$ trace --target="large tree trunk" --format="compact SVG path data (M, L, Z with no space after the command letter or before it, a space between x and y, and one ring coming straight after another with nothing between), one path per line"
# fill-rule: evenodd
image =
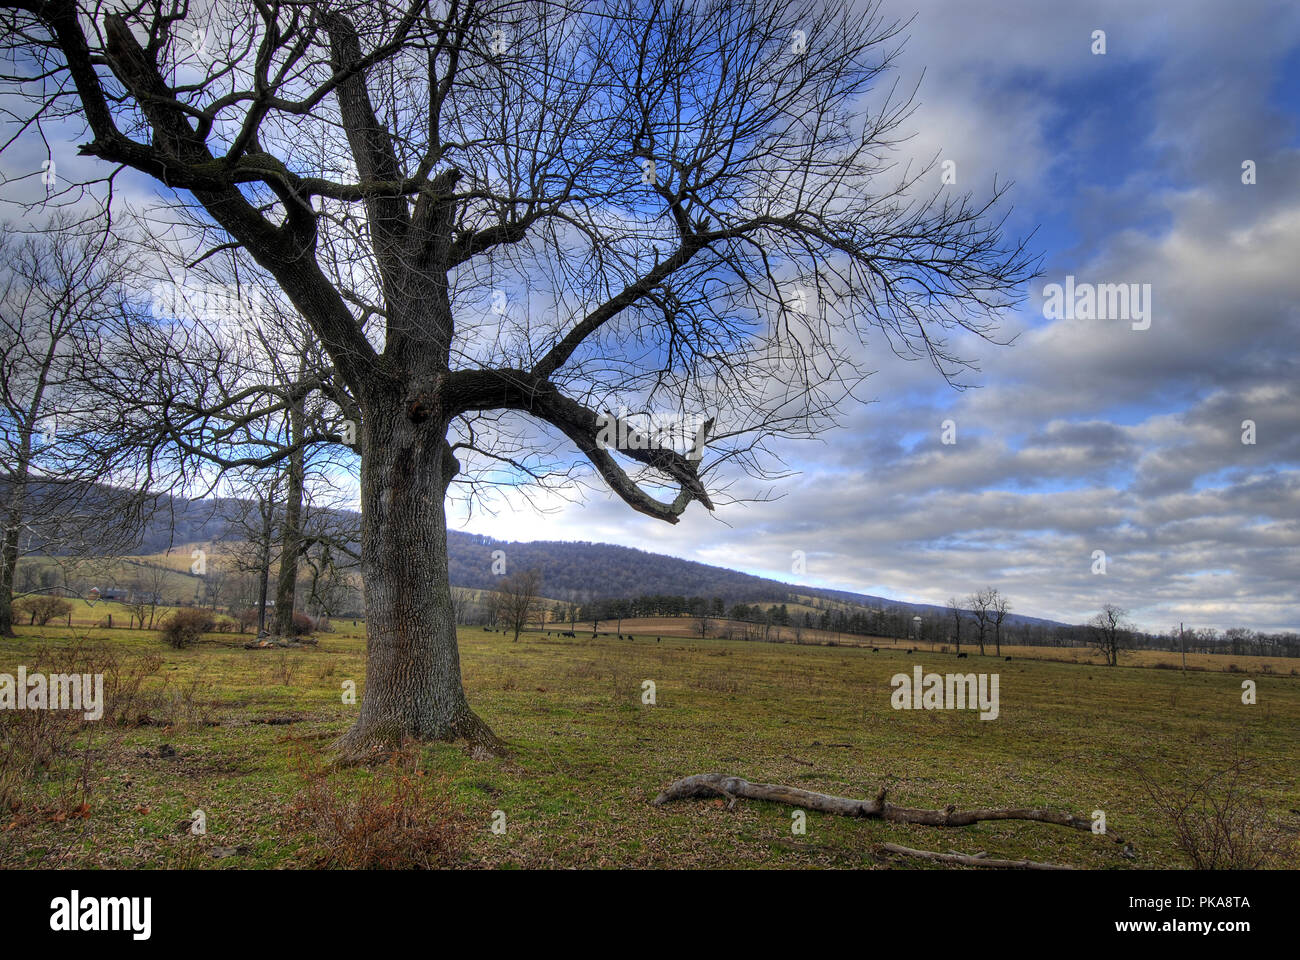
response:
M339 744L346 756L393 748L406 738L449 740L463 739L494 754L504 752L504 745L470 708L463 690L454 613L449 582L444 494L458 466L445 437L445 429L430 423L412 423L408 417L394 412L400 405L382 405L387 409L367 411L363 424L361 560L367 633L367 658L365 690L358 719Z

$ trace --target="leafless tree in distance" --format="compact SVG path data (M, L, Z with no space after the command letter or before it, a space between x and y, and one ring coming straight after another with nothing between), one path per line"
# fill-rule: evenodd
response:
M1001 656L1001 632L1002 626L1011 608L1009 600L995 588L989 588L990 599L989 614L993 625L997 655Z
M985 655L985 642L987 632L992 620L993 591L989 588L977 591L966 598L965 602L970 611L975 624L977 641L981 656Z
M504 576L495 584L492 600L495 612L495 621L513 632L513 640L517 643L520 633L531 619L541 611L540 594L542 578L539 569L530 569Z
M58 215L23 231L12 225L0 226L0 507L3 529L0 539L0 636L13 636L13 608L18 562L25 554L42 553L65 565L77 558L106 557L128 543L135 525L126 521L136 513L127 494L114 495L106 485L119 463L117 442L107 439L104 413L85 373L96 361L104 328L123 300L124 263L130 253L117 237L96 226Z
M961 630L965 612L960 605L958 600L954 597L949 599L947 606L948 614L952 621L952 633L956 648L955 652L960 655L961 635Z
M1129 645L1133 628L1127 617L1127 611L1108 602L1089 622L1089 645L1103 655L1108 666L1117 666L1120 650Z

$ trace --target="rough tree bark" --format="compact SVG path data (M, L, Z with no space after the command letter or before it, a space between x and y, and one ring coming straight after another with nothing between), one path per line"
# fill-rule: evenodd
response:
M475 747L495 753L504 752L504 744L470 708L463 689L448 566L445 507L445 493L459 466L445 438L445 425L414 421L394 403L385 417L372 409L363 424L361 560L367 632L366 692L357 722L339 743L346 754L359 755L392 747L403 738L464 739Z

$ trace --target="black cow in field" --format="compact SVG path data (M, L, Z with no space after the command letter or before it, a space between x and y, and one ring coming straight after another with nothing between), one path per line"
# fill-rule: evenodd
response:
M969 654L965 653L958 653L956 658L967 658Z
M912 648L909 648L906 652L908 653L906 654L911 654L914 652Z
M656 642L661 642L661 637L656 636Z
M629 634L628 636L628 640L633 641L635 640L635 636Z
M872 649L871 647L871 652L879 652L879 648L873 647Z
M1005 656L1005 661L1010 662L1012 659L1012 657L1008 656L1006 658Z

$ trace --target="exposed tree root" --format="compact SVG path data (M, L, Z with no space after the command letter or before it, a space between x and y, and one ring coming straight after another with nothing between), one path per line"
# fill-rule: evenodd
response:
M952 804L941 810L900 807L887 802L884 788L872 799L845 798L777 784L752 783L741 778L718 773L692 775L675 781L654 799L653 804L659 806L672 801L700 797L725 797L731 809L740 798L769 801L809 810L849 817L879 819L892 822L943 827L962 827L983 821L1018 820L1041 822L1092 832L1092 820L1060 811L1038 808L978 808L961 811ZM999 861L959 854L940 854L897 847L892 852L942 861L980 866L1021 867L1031 869L1069 869L1030 861ZM1108 832L1104 835L1114 842L1125 845L1126 854L1132 850L1118 834ZM897 846L886 843L885 848Z
M385 760L409 742L422 741L465 742L473 758L479 760L503 757L509 753L507 744L493 732L489 726L471 710L466 709L455 721L435 733L417 736L404 730L398 722L370 724L366 727L355 725L340 737L333 745L338 752L336 763L342 767L374 763Z
M965 855L954 852L944 853L916 849L892 843L883 843L878 846L881 851L909 857L968 866L1017 869L1058 870L1071 870L1076 868L1069 866L1026 860L1010 860L990 858L984 853Z
M470 747L471 755L476 759L486 759L492 757L504 757L509 753L507 744L493 732L487 724L471 710L467 710L453 725L446 740L465 740Z

